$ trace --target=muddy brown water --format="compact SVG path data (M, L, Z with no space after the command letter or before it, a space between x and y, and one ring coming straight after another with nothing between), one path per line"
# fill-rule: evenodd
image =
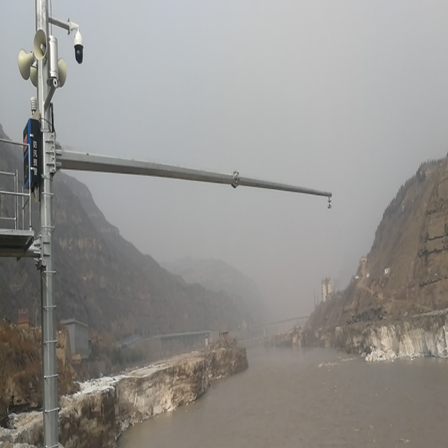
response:
M204 396L194 403L154 418L130 428L119 440L118 448L162 448L233 447L273 448L300 447L308 448L327 447L365 447L448 448L448 360L429 358L391 362L371 363L331 350L274 349L266 350L260 348L248 351L249 369L243 373L214 383Z

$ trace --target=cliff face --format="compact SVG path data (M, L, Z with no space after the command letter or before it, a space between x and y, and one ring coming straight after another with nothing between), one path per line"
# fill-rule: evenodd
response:
M446 308L448 303L448 160L445 159L422 164L415 175L404 184L386 209L376 232L374 242L370 252L366 257L361 259L358 271L347 289L329 302L320 304L309 320L309 328L333 327L360 322L367 322L394 319Z
M441 358L448 358L448 310L440 310L390 322L383 322L361 323L337 327L331 332L320 334L320 340L328 345L353 353L365 356L367 361L392 360L398 358L409 358L431 356Z
M320 304L310 318L301 337L301 344L317 344L336 347L359 354L364 353L369 361L419 356L448 357L446 333L448 297L448 159L423 163L415 175L404 184L385 211L377 230L371 251L366 257L362 257L356 275L346 290L327 302Z
M107 221L96 205L87 187L64 173L57 173L54 182L54 219L56 228L54 233L55 275L56 307L57 320L73 317L101 332L109 332L121 337L136 331L149 331L153 334L207 329L218 330L223 323L233 329L242 323L246 309L223 292L210 291L197 284L189 285L179 276L173 275L161 267L151 256L142 254L130 243L121 237L119 231ZM31 319L39 324L40 294L40 279L32 260L0 259L0 316L16 321L18 308L28 308ZM0 142L0 170L22 169L19 156L20 151L10 145ZM0 213L11 213L11 202L0 196ZM37 203L35 203L34 221L37 221ZM0 177L0 187L5 187L5 180ZM0 137L6 137L0 126Z
M218 346L206 353L194 353L180 356L146 367L134 370L112 378L106 377L81 384L81 391L71 396L62 397L59 417L60 427L60 441L65 448L110 448L116 446L116 440L129 426L161 413L189 403L201 396L208 388L212 380L237 373L247 368L247 359L245 349L238 347L233 343ZM37 446L43 446L42 413L34 412L11 417L11 429L0 428L0 443L19 448L21 443Z

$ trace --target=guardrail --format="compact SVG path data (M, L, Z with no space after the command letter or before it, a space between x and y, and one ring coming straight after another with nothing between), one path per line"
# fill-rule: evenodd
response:
M17 168L14 172L4 171L0 171L0 176L12 179L12 184L11 189L0 190L0 201L2 197L12 197L12 215L0 215L0 222L12 222L14 230L32 230L31 191L32 190L24 190L23 185L19 189L19 171ZM29 143L19 143L0 138L0 141L12 145L18 146L22 148L29 146ZM28 150L28 178L31 178L31 154Z

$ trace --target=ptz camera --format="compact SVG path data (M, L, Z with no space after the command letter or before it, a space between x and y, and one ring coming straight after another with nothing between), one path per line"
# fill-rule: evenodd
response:
M77 29L74 39L75 58L79 65L83 62L83 46L81 33Z

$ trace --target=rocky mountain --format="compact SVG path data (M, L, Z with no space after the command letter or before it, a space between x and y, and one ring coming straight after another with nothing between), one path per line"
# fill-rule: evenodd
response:
M376 232L374 242L368 255L360 259L358 271L345 291L326 303L321 303L311 317L309 323L311 328L334 327L356 323L387 320L394 320L448 307L448 159L423 163L418 169L415 175L404 184L386 209Z
M232 328L239 326L247 316L247 308L224 292L211 291L198 284L189 284L179 276L171 273L160 266L151 256L143 254L121 236L119 230L108 222L95 203L86 185L60 171L55 177L54 186L54 218L55 222L54 241L55 266L57 271L55 285L57 306L56 313L57 319L74 317L100 332L114 333L117 338L135 331L148 331L152 334L207 329L217 329L224 324ZM18 260L5 258L0 260L0 316L16 321L19 308L27 308L33 321L40 307L40 280L32 259ZM20 149L0 142L0 172L18 168L21 172ZM11 213L12 202L0 194L0 215ZM6 180L0 175L0 189L6 188ZM33 203L35 214L33 220L37 223L37 203ZM0 125L0 137L6 137Z
M217 292L224 292L242 307L246 307L246 314L251 317L251 320L259 322L265 320L265 305L262 294L253 280L249 278L240 271L221 260L211 259L196 259L189 257L170 262L162 263L163 267L175 274L180 275L188 284L199 284L208 289Z

